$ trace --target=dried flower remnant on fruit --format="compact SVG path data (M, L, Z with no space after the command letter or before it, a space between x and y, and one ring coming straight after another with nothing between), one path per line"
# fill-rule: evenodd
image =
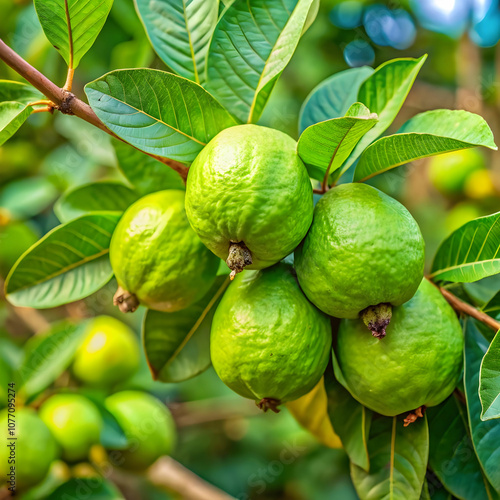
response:
M364 323L371 332L374 337L381 339L386 336L386 329L390 322L392 315L392 307L390 304L382 303L375 306L370 306L362 311L360 315Z
M120 286L119 286L113 298L113 304L119 307L120 311L124 313L130 312L134 312L138 307L140 305L137 296L125 290Z
M256 403L256 404L259 408L265 412L269 410L273 411L275 413L279 413L280 411L281 410L276 407L280 404L280 401L276 399L270 398L264 398L257 402Z
M426 406L424 405L414 410L408 414L404 421L404 427L408 426L419 418L423 418L424 414L425 414Z
M226 263L231 270L230 279L233 280L237 273L242 272L246 266L251 265L253 261L252 256L250 251L243 242L231 242L229 248L228 257Z

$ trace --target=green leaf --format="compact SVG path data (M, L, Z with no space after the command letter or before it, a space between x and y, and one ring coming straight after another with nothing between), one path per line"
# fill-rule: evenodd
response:
M28 341L25 347L25 358L17 373L20 390L29 398L41 392L51 385L69 366L85 335L86 329L86 322L74 323L65 321L52 327L50 331L45 334L33 337Z
M123 212L134 202L139 198L139 194L119 182L103 181L79 186L66 192L56 203L54 207L54 211L61 222L65 223L82 215L93 212Z
M113 143L118 161L118 165L121 171L126 178L142 196L150 193L167 189L185 189L185 185L181 177L172 169L155 159L139 151L128 144L117 140Z
M483 358L488 349L488 343L480 333L472 320L467 320L465 334L465 371L464 375L469 424L471 431L472 440L476 454L485 475L488 480L496 491L500 492L500 450L500 419L481 421L481 402L479 397L480 373L480 366Z
M4 186L0 193L0 206L8 210L12 217L18 219L27 219L38 214L48 208L57 197L59 193L53 183L45 177L39 176L34 177L26 177L15 180ZM29 203L25 202L29 199Z
M359 89L364 80L374 72L373 68L366 66L356 68L352 68L335 74L325 80L312 90L304 102L301 108L299 118L299 131L301 135L305 129L317 123L335 118L343 117L347 112L350 106L356 102Z
M130 445L129 441L120 425L116 419L105 406L105 400L108 395L107 391L103 391L89 388L79 388L79 393L91 400L99 411L103 422L103 426L100 437L100 442L106 449L117 450L125 449Z
M0 102L9 101L14 101L20 103L27 104L44 98L43 94L42 94L31 85L15 81L4 80L0 79Z
M206 88L237 118L242 122L254 123L258 120L277 80L290 60L293 54L308 20L308 16L313 0L253 0L235 2L229 7L216 27L209 50Z
M499 291L482 307L482 311L494 318L498 318L500 314L500 291Z
M334 431L340 438L344 448L352 463L368 471L370 466L367 444L368 436L371 423L372 413L353 398L350 394L334 377L331 369L327 369L325 373L325 387L328 399L328 412Z
M347 161L343 169L344 172L355 162L371 142L378 138L391 124L402 106L427 56L425 55L418 59L404 58L391 60L379 66L362 84L359 90L357 101L366 105L371 112L378 115L379 121L363 138L358 144Z
M445 488L458 498L463 499L488 500L488 494L486 488L486 484L467 429L465 410L455 397L452 396L439 406L430 408L426 412L429 425L430 444L429 455L429 465Z
M81 59L94 43L106 20L112 6L113 0L35 0L34 2L37 14L45 34L50 43L59 51L69 67L76 68Z
M86 85L85 90L91 106L103 123L117 135L139 149L143 151L183 162L191 162L208 142L220 131L237 123L224 108L206 91L199 85L186 79L166 72L150 69L134 69L113 71Z
M368 443L368 451L370 459L370 471L368 472L351 463L351 476L357 492L361 500L380 500L384 499L399 500L419 500L421 493L426 472L429 446L429 435L426 417L421 418L407 427L403 427L403 417L381 417L373 420Z
M433 263L430 278L436 281L465 282L473 282L488 276L500 273L500 212L492 215L478 218L467 223L455 231L442 243L437 252Z
M310 177L322 181L327 171L330 174L338 169L342 165L361 138L377 123L377 119L363 104L355 103L349 109L345 116L341 118L336 118L318 123L307 128L300 136L297 147L298 154L307 166Z
M182 76L199 83L203 83L205 79L205 70L209 44L218 19L219 0L158 0L154 1L146 0L135 0L138 12L141 18L152 45L159 56L172 70Z
M498 149L494 142L493 135L488 125L481 116L463 110L432 110L417 115L404 124L397 134L384 137L376 141L363 152L356 167L354 181L364 181L398 166L418 159L476 146L483 146L494 150Z
M46 308L58 306L84 298L98 290L110 280L113 274L109 260L109 246L112 233L121 215L117 213L93 213L57 227L44 236L40 241L23 254L11 270L5 284L5 288L8 300L14 305L23 307Z
M481 362L480 374L479 393L482 409L481 416L481 420L485 421L496 418L500 418L500 333L497 332Z
M218 303L230 280L224 276L219 276L208 294L200 301L186 309L172 313L166 313L152 310L148 310L144 319L143 328L143 342L147 359L154 379L164 382L179 382L193 377L202 372L210 366L210 356L209 349L211 322Z
M72 478L61 485L46 498L46 500L85 500L91 498L94 500L123 500L124 498L118 489L110 482L98 476L86 478L84 477Z
M0 146L13 136L27 119L33 111L32 107L19 102L5 101L7 102L0 102Z

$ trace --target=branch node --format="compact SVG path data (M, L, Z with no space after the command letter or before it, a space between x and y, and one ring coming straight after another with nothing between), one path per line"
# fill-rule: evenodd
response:
M61 113L69 115L73 115L74 113L72 109L72 102L75 98L75 95L73 93L63 89L63 96L60 104L56 107Z

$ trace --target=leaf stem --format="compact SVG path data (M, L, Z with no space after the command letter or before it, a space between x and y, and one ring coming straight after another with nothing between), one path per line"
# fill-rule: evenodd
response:
M500 330L500 323L485 313L477 309L471 305L463 301L450 292L444 288L438 287L440 291L449 304L453 307L454 310L460 313L465 314L483 323L495 331Z
M21 57L0 39L0 59L2 60L15 71L46 96L50 101L54 103L54 108L66 114L71 114L76 116L91 124L123 142L126 142L111 131L101 122L90 106L78 98L73 94L59 87L50 80ZM185 182L189 168L177 161L155 155L148 152L140 151L168 166L177 172Z
M72 31L71 20L69 10L68 0L64 0L65 8L65 12L68 32L69 52L69 56L70 60L68 65L67 78L63 89L68 92L71 92L73 83L74 71L74 53L73 36Z

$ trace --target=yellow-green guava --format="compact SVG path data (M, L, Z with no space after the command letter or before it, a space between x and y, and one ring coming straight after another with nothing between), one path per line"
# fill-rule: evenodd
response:
M456 195L462 192L470 175L486 168L484 157L477 149L465 149L432 157L429 161L429 178L438 191L445 195Z
M185 193L180 190L166 190L147 195L130 206L120 220L113 234L110 246L110 259L119 287L113 301L124 312L133 312L140 303L151 309L162 311L171 312L185 308L202 298L214 282L220 260L206 248L192 229L187 219L184 206Z
M250 269L262 269L277 262L292 252L305 235L312 221L313 209L312 188L306 168L296 152L296 142L289 136L279 131L261 126L247 124L229 128L219 133L200 153L190 167L187 183L186 200L186 211L191 225L206 246L219 257L225 260L232 271L232 277L246 267Z
M214 315L211 332L211 357L214 368L221 380L231 389L242 396L254 400L263 409L276 411L276 406L296 399L309 392L318 382L323 374L328 362L331 344L331 330L330 319L309 302L300 289L292 267L282 262L268 269L257 271L247 271L237 276L225 293Z
M134 333L128 326L114 318L107 316L101 316L92 320L89 324L82 344L76 352L72 367L73 374L82 382L88 385L100 387L109 387L132 376L138 370L140 359L140 348L139 343Z
M336 352L341 371L354 398L367 407L383 415L392 416L415 410L423 405L427 407L438 405L453 392L459 380L462 369L462 352L464 343L462 329L454 311L434 285L424 279L414 297L403 305L393 309L392 319L387 329L387 337L382 340L375 338L369 334L361 320L343 320L340 324Z
M103 423L101 415L95 404L81 394L54 394L42 404L39 410L39 416L51 431L62 451L62 456L65 461L72 462L82 461L87 459L90 449L93 445L99 443Z
M358 183L341 185L328 191L316 205L313 223L306 237L295 253L295 266L300 285L305 294L319 309L334 317L354 319L363 313L365 322L374 335L383 336L385 327L390 319L390 306L398 306L409 300L414 295L423 277L424 263L424 241L418 225L406 208L394 199L370 186Z
M0 474L3 481L10 481L11 467L15 467L15 485L13 484L18 492L24 491L38 484L46 477L51 465L59 456L59 450L56 440L46 425L31 408L22 407L16 409L15 416L8 419L9 412L6 408L0 412ZM17 437L14 448L9 437ZM15 435L9 434L10 429Z
M138 391L123 391L112 395L106 399L106 408L115 418L129 441L128 448L124 450L114 450L110 457L114 465L131 470L142 470L150 466L159 458L170 453L175 442L175 427L173 419L168 409L159 400L148 394Z

